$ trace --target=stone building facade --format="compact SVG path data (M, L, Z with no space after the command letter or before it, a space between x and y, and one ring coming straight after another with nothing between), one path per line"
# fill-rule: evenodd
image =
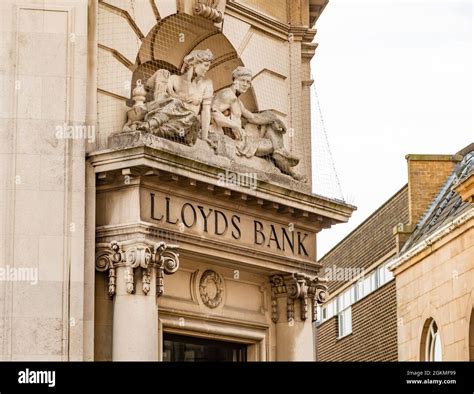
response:
M36 280L0 280L0 318L1 359L8 360L314 360L313 323L318 305L325 299L326 287L316 260L316 233L348 219L355 207L311 193L310 62L316 47L314 25L327 0L164 1L112 0L19 2L14 0L1 2L2 55L1 60L1 210L0 265L5 271L19 273L22 268L37 275Z
M474 319L473 315L474 283L474 143L455 155L451 156L417 155L408 157L409 162L416 161L417 175L423 177L426 184L436 184L434 197L418 220L409 237L391 267L396 279L398 330L398 352L400 361L474 361ZM416 219L422 210L412 209ZM440 186L438 181L441 174L445 176ZM416 193L412 198L418 200ZM449 169L446 176L445 168Z

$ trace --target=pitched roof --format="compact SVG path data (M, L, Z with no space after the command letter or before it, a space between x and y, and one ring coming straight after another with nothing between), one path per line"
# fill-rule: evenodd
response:
M460 152L464 157L462 161L456 166L440 190L419 221L413 233L402 248L401 253L402 254L418 243L424 240L445 224L459 217L474 205L468 202L463 202L459 194L454 191L454 188L474 171L474 150L472 144L469 151L464 150Z

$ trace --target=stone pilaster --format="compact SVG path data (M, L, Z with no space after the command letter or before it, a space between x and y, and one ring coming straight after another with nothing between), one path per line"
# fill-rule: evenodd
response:
M325 300L327 293L327 288L322 279L316 278L312 279L308 276L304 274L295 273L288 275L275 275L271 277L272 293L272 320L276 325L277 351L276 357L278 361L314 361L314 338L311 323L317 319L317 305L321 303ZM308 318L311 311L311 319Z
M109 244L99 244L96 259L96 270L107 273L107 293L114 298L112 360L117 361L158 361L158 308L155 299L164 293L164 274L173 274L179 267L179 258L176 245L169 245L164 242L153 243L147 240L141 239L121 242L113 241Z

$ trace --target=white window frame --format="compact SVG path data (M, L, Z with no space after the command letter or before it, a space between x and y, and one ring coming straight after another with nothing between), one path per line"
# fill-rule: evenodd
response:
M425 359L428 361L442 361L442 345L438 327L435 321L436 320L432 320L429 326L427 334L426 343L426 355ZM439 352L439 358L437 353Z
M352 310L351 305L340 312L338 314L338 338L336 339L340 339L343 338L352 333Z

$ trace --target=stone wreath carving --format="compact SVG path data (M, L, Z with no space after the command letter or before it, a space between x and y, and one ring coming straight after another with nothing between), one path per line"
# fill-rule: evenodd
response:
M199 285L199 290L201 298L204 304L210 308L216 308L222 301L223 293L224 289L223 286L223 282L220 276L216 272L211 270L206 270L201 277Z

